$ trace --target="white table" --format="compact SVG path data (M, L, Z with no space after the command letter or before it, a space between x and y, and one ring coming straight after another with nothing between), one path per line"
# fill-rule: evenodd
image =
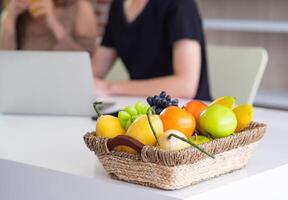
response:
M260 109L256 109L255 120L267 123L269 128L265 137L258 146L256 151L245 169L177 191L164 191L118 181L110 179L94 155L86 147L81 137L88 131L94 130L96 123L89 118L81 117L29 116L19 115L0 115L0 200L7 200L41 200L52 199L71 200L86 199L109 200L115 199L132 200L170 200L191 199L195 200L218 199L242 199L252 198L259 199L288 199L288 193L287 185L288 181L288 112ZM110 109L116 109L128 104L132 104L136 98L124 98L117 98L118 104Z

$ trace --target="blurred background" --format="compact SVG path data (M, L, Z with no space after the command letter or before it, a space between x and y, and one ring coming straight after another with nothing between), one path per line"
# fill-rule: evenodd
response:
M287 77L288 73L287 59L288 49L288 0L243 0L239 1L233 0L197 0L201 12L204 19L204 25L206 33L207 43L209 45L242 46L261 46L266 48L269 54L269 62L267 67L257 95L255 104L262 105L269 107L279 108L288 110L288 81ZM94 3L95 12L98 16L99 30L99 36L102 36L107 19L107 14L112 0L90 0ZM2 0L0 8L1 10L9 0ZM242 80L245 81L245 76Z

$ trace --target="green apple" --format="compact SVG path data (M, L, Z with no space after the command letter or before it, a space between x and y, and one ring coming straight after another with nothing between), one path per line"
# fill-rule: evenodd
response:
M211 139L207 137L198 135L199 136L193 136L189 138L189 141L195 144L200 145L198 144L203 144L211 141Z
M213 137L218 138L226 137L234 133L237 126L237 120L235 115L232 110L222 105L217 104L213 104L207 108L201 113L199 123L200 123L200 127L204 132L208 133L213 136Z

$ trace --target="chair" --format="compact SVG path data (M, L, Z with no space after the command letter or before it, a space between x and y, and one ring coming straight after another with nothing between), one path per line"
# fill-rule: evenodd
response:
M124 65L120 59L117 59L112 68L108 74L106 78L108 80L127 80L129 79L129 75Z
M209 46L208 51L208 56L209 66L208 70L210 91L212 98L214 99L221 96L225 96L230 95L235 97L238 103L253 103L263 75L265 69L267 65L268 59L268 55L266 50L262 48L252 47L233 47L213 46Z

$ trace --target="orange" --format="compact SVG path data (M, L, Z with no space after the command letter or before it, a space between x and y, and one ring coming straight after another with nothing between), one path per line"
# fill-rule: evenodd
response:
M189 113L183 109L180 108L175 106L170 106L165 109L162 112L160 116L161 119L163 124L164 130L164 131L172 129L178 130L184 134L189 138L191 137L195 130L196 124L195 118Z
M200 101L194 100L187 102L186 105L185 104L184 109L188 112L193 115L197 123L198 123L200 115L202 112L204 110L209 106L204 103Z

